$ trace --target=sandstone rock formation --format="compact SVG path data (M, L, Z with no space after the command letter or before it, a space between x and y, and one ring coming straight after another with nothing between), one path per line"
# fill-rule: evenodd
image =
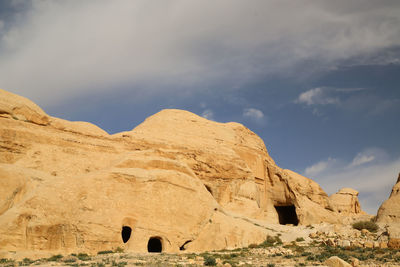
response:
M331 195L329 198L331 202L336 208L339 213L348 214L364 214L366 213L361 210L360 202L359 204L358 197L359 192L355 190L350 188L342 188L336 193Z
M164 110L150 117L131 131L110 135L96 126L83 122L71 122L51 117L28 99L0 90L0 252L24 250L70 252L80 251L93 252L121 247L129 251L165 251L170 252L182 250L197 251L238 247L261 242L270 233L265 223L276 223L297 225L325 222L338 222L340 218L326 193L314 181L288 170L280 169L269 155L262 140L255 134L241 124L213 122L186 111L178 110Z
M390 196L380 207L377 214L377 222L382 223L400 223L400 172L396 183L393 187Z
M377 223L382 224L387 226L387 230L391 241L391 247L400 248L400 190L400 172L396 183L393 187L390 196L380 207L378 211L376 219Z

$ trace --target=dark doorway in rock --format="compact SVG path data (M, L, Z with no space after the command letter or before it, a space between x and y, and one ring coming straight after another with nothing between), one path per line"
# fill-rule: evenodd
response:
M127 226L123 226L122 229L121 233L123 242L126 243L130 238L132 230L131 227Z
M148 252L155 253L163 252L162 251L162 245L161 238L159 237L151 237L148 242L147 249L148 247Z
M275 208L278 214L279 219L279 223L283 225L290 224L297 226L299 222L298 219L296 212L296 209L294 205L291 205L287 206L275 206Z

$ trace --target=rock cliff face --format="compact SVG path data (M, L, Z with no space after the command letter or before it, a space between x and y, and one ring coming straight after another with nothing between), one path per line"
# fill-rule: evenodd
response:
M0 251L26 250L71 252L80 251L94 252L122 247L129 251L163 251L172 252L182 250L200 251L245 246L263 241L269 232L264 224L270 223L295 225L325 222L338 222L340 217L327 195L315 182L292 171L279 168L269 155L262 140L255 134L241 124L213 122L186 111L178 110L164 110L150 117L131 131L110 135L94 125L83 122L71 122L51 117L30 101L22 97L0 90Z

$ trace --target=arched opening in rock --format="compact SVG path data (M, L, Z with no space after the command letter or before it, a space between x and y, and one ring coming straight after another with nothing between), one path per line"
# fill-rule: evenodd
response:
M148 252L155 253L156 253L162 252L162 242L160 237L151 237L148 242L147 249L148 247Z
M122 239L124 243L128 242L128 241L130 238L132 230L131 227L127 226L123 226L122 229L121 233Z
M283 225L290 224L297 226L299 222L297 215L295 206L293 205L289 205L287 206L275 206L275 208L278 214L279 219L279 223Z
M185 247L188 243L192 242L192 240L189 240L185 241L185 242L180 248L181 252L183 250L186 250L186 247Z

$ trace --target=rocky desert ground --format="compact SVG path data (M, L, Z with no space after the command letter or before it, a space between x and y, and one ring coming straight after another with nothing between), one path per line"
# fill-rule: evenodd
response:
M247 247L230 250L222 250L197 253L181 251L180 253L144 253L124 252L122 248L97 252L96 254L74 253L67 255L58 254L42 258L37 254L35 259L26 257L18 259L0 259L1 266L28 266L32 265L39 266L227 266L326 266L400 266L400 251L396 248L388 247L388 237L383 228L375 232L371 232L365 229L359 230L349 227L339 227L329 224L321 224L319 225L297 226L297 238L291 242L284 242L285 236L293 235L291 226L274 227L274 225L270 225L276 232L276 236L268 236L266 240L259 244L251 244ZM341 234L334 232L335 230Z

